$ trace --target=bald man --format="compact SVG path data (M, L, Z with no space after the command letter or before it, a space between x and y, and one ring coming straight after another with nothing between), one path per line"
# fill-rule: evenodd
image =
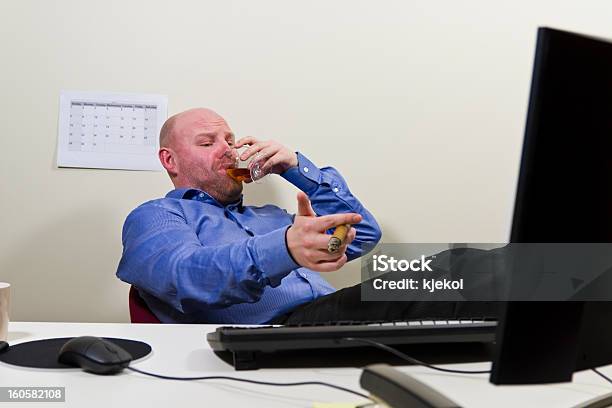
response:
M341 320L354 311L342 311L343 307L354 309L351 304L359 300L355 289L347 301L338 303L343 298L318 273L337 271L347 262L362 255L361 245L377 243L382 233L374 218L352 194L340 173L332 167L319 168L301 153L296 153L279 143L246 137L235 142L235 136L224 119L211 109L197 108L173 116L166 121L160 133L159 158L175 187L165 197L144 203L130 213L123 227L123 253L116 273L119 278L135 286L144 300L160 321L170 323L226 323L259 324L285 321L292 316L297 319ZM242 183L228 176L227 170L235 165L236 149L245 145L249 146L240 159L245 160L257 153L261 154L264 171L278 175L298 188L298 213L293 215L274 205L259 207L242 205ZM327 250L329 236L325 232L339 224L354 224L338 253L330 254Z

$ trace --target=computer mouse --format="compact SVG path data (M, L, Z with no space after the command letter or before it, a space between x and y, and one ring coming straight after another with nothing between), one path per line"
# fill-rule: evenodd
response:
M80 367L86 371L98 374L114 374L123 370L133 359L132 355L122 348L111 342L102 338L90 336L76 337L66 342L59 351L58 360L61 363L73 366Z

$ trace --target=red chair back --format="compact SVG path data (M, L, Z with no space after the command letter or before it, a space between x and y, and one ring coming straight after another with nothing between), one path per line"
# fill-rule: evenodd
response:
M162 323L153 313L145 302L140 296L137 289L131 285L129 293L129 302L130 318L132 323Z

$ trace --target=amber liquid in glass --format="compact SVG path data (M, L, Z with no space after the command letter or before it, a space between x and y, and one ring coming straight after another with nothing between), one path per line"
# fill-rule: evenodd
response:
M226 170L227 174L235 180L239 182L241 182L246 181L251 179L250 170L247 168L231 168Z

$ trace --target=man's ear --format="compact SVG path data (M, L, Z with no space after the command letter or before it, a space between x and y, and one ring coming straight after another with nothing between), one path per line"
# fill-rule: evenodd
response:
M159 159L162 165L167 171L171 175L176 175L178 170L178 165L177 167L176 159L174 153L171 149L165 147L161 147L158 153Z

